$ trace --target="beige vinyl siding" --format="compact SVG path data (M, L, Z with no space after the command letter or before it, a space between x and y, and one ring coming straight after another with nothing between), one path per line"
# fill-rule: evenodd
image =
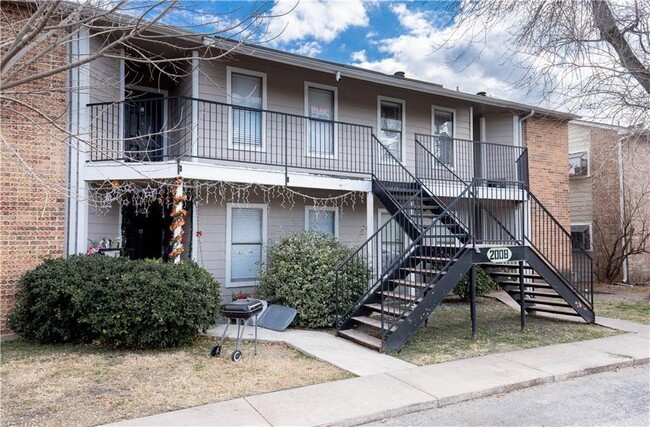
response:
M89 208L88 223L88 246L90 246L90 241L94 241L96 242L102 239L109 239L113 240L121 236L120 217L120 207L114 203L109 211L105 212L96 210L91 207Z
M383 96L405 100L406 120L405 118L406 160L408 167L413 167L415 154L414 133L430 134L432 124L431 109L433 105L456 109L456 125L455 134L457 138L470 139L469 104L458 101L357 80L348 77L344 74L338 83L333 74L294 67L288 65L241 56L236 56L232 62L206 62L201 64L199 95L201 99L227 103L226 88L226 69L228 65L247 70L266 73L267 77L267 110L304 116L305 82L333 86L338 89L338 121L371 127L376 134L377 123L377 96Z
M91 103L102 102L112 102L123 99L120 90L122 77L120 74L120 59L103 56L89 63L90 84L89 91ZM101 49L105 42L104 38L96 35L92 35L89 42L89 48L91 53L96 52Z
M508 150L492 144L514 145L513 122L513 115L507 115L489 114L484 116L486 120L486 134L484 139L487 144L482 147L483 164L482 165L483 177L490 179L501 180L517 180L517 175L516 162L519 156L519 152L515 150Z
M592 177L574 177L569 179L570 195L570 214L572 223L591 223L593 219L593 202L592 181ZM572 124L568 125L568 135L569 153L584 151L590 150L591 132L589 127ZM568 174L568 155L567 158L567 169L566 173Z
M198 208L197 231L202 231L197 252L197 262L217 278L221 285L223 296L228 301L232 294L254 292L254 288L248 287L230 287L226 290L226 249L228 244L226 240L227 202L216 202L212 196L209 203L203 202ZM314 206L308 199L306 203L300 196L295 196L293 207L291 201L287 200L282 207L282 198L274 198L268 203L267 218L267 244L273 244L287 234L305 229L305 206ZM359 198L354 207L348 206L338 210L340 241L349 246L355 248L366 240L366 205ZM308 194L315 197L325 197L336 195L340 193L299 189L304 194ZM265 201L262 196L256 196L251 192L246 201L251 204L261 204ZM245 207L245 203L240 206Z

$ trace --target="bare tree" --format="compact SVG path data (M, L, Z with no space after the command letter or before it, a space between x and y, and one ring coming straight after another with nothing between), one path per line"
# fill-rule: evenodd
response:
M79 87L68 87L66 74L96 61L123 59L128 67L136 68L141 75L150 74L155 79L165 78L179 83L193 71L192 51L200 52L199 60L216 60L229 55L243 43L263 41L267 21L272 18L273 2L255 2L241 3L226 13L218 13L200 9L201 3L176 0L99 0L77 1L47 0L17 0L3 2L0 14L0 107L3 112L3 125L0 129L3 162L17 162L30 177L51 190L57 183L32 166L29 156L24 154L12 135L7 134L7 129L32 129L49 135L59 143L70 145L71 136L92 147L93 141L72 134L66 123L66 111L50 108L46 98L58 93L63 99L70 91L88 89ZM74 56L65 53L80 31L87 32L92 47L87 54ZM119 87L119 75L107 80L102 75L93 80L106 86ZM215 48L210 47L207 41L225 38L239 41ZM65 185L60 185L55 190L66 193Z
M489 35L495 28L510 36L510 40L502 40L502 45L507 51L504 61L515 65L513 77L517 86L527 88L530 94L544 97L552 107L565 109L615 124L644 124L649 127L650 95L650 0L627 0L620 2L605 0L524 1L518 0L498 0L470 1L461 2L459 9L453 9L451 15L456 29L436 49L453 49L456 61L474 59L481 54L481 48L490 41Z

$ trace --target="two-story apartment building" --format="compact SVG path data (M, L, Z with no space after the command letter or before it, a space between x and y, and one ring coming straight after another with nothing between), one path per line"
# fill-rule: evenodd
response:
M620 281L633 284L650 282L650 180L648 174L650 159L650 137L648 133L633 129L577 120L569 122L569 160L571 231L577 243L594 255L596 277L603 282Z
M362 262L371 270L366 296L340 313L339 334L384 351L399 348L472 265L481 264L529 313L550 312L578 316L593 322L590 258L571 257L566 160L568 149L567 122L575 116L478 94L465 93L434 83L412 79L397 71L391 75L257 46L174 33L172 28L158 27L167 39L161 57L182 45L188 59L172 75L159 67L148 67L124 52L96 60L69 73L69 131L75 136L70 143L67 168L69 194L89 194L89 198L67 198L64 254L85 252L102 240L107 253L135 258L194 259L219 279L224 295L255 292L257 271L264 266L266 245L293 231L312 230L327 233L358 250L349 262ZM80 30L70 46L70 58L87 56L104 44L106 35ZM220 59L206 60L219 51L230 52ZM378 339L362 331L364 327L374 328Z

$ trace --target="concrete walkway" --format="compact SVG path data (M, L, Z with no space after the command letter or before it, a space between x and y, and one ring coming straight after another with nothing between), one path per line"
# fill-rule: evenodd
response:
M601 318L600 321L624 327L635 332L605 338L491 355L420 367L399 368L350 379L257 395L121 422L113 425L136 426L188 426L280 426L353 425L382 419L420 410L439 407L475 398L608 370L643 364L650 362L650 340L647 326ZM313 341L324 336L294 338L316 353L321 346ZM341 365L347 365L346 358L353 357L351 352L340 360ZM340 340L330 335L334 341L322 344L323 348ZM383 362L377 362L376 369L383 369ZM292 331L296 337L307 331ZM354 355L366 354L354 351ZM334 353L329 346L328 354Z

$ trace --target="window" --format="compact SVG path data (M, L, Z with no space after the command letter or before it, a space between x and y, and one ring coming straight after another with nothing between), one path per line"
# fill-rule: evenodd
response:
M391 152L396 159L401 160L403 132L403 101L384 98L386 99L379 98L379 139L387 150Z
M394 220L380 232L380 242L381 240L380 254L381 266L382 270L391 265L391 263L405 250L405 238L404 233L397 221ZM378 226L381 227L392 217L386 210L380 210L378 217L379 222Z
M433 107L432 112L432 133L433 135L431 151L439 160L449 167L453 167L454 163L453 148L453 142L455 123L455 110L449 109L444 109L440 107Z
M582 152L570 153L569 156L569 177L585 177L589 175L588 152L583 150Z
M335 156L335 127L333 122L337 119L337 93L335 88L320 85L306 84L306 115L312 119L309 121L308 146L308 151L310 155L321 156Z
M330 235L336 238L338 237L338 213L336 208L330 207L324 207L318 208L310 207L306 207L305 212L305 229L308 231L313 231Z
M262 149L264 123L263 114L261 110L265 108L265 86L266 74L258 73L228 67L228 92L230 101L233 105L231 119L231 140L233 144L245 149Z
M571 224L571 236L573 239L573 249L575 250L581 248L590 252L591 248L591 224Z
M255 282L260 265L263 261L266 238L266 205L249 205L245 207L229 204L227 208L227 238L228 246L226 254L227 262L227 287L250 285Z

